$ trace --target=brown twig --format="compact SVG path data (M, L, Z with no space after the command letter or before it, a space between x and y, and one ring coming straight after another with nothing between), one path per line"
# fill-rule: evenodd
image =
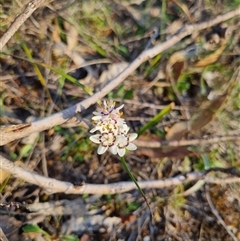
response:
M100 185L82 183L82 185L76 186L69 182L60 181L52 178L45 177L33 172L24 169L16 165L12 162L0 155L0 168L11 173L15 177L36 185L44 189L48 192L53 193L79 194L112 194L128 192L137 188L134 182L122 182L110 184L98 184ZM194 172L184 176L182 175L164 180L148 181L138 182L140 187L143 189L160 188L168 187L170 186L179 185L183 183L201 179L205 174L198 172Z
M0 168L10 173L15 177L36 185L44 189L48 192L53 193L79 194L101 194L99 195L108 194L114 194L128 192L132 190L136 190L137 188L134 182L123 182L108 184L91 184L83 183L79 186L75 186L69 182L61 181L51 178L45 177L33 172L24 169L16 165L12 162L0 155ZM210 182L214 184L214 178L209 177L207 172L192 172L185 175L181 175L163 180L141 181L137 182L142 189L160 189L173 186L181 185L192 181L205 180L206 183ZM223 178L221 183L233 183L240 182L240 177ZM215 180L218 182L219 178Z
M33 0L29 2L23 12L17 16L14 20L11 25L5 33L0 39L0 50L4 49L3 48L10 39L14 34L22 25L32 14L33 12L43 4L45 0Z
M225 142L228 141L238 140L240 139L239 135L231 135L229 136L221 136L213 137L206 139L200 139L188 140L170 141L160 141L162 142L157 141L153 141L149 142L150 141L135 140L134 142L137 146L142 147L155 148L159 148L163 146L167 146L176 147L180 146L199 145L203 145L211 143Z

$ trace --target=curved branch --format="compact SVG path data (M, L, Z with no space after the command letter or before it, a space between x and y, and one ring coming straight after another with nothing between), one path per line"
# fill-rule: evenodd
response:
M33 133L42 131L51 128L56 125L60 125L74 117L75 114L84 110L101 99L120 84L122 82L135 70L143 63L149 59L154 57L160 53L168 49L178 43L182 39L187 36L193 33L207 28L213 26L217 24L225 21L236 16L240 16L240 6L238 8L225 14L217 16L215 19L205 22L199 24L191 25L187 26L177 34L170 39L150 49L146 50L138 57L122 72L100 91L87 99L69 108L45 118L39 120L31 123L27 127L19 129L15 125L13 131L7 127L8 128L7 132L3 126L0 130L1 137L0 140L0 146L8 143L12 141L29 135Z
M132 182L122 182L110 184L89 184L83 183L82 185L76 186L69 182L61 181L52 178L48 178L40 175L36 173L28 171L16 165L12 162L0 155L0 168L10 173L15 177L36 185L42 188L47 192L52 193L58 193L60 192L68 194L111 194L122 193L137 189L136 185ZM159 188L163 188L171 186L179 185L187 182L194 181L198 180L204 177L204 173L198 172L194 172L186 175L186 176L182 175L164 180L144 181L137 182L142 189Z
M108 184L91 184L83 183L82 185L76 186L69 182L61 181L52 178L48 178L40 175L36 173L28 171L16 165L12 162L0 155L0 168L7 172L11 173L15 177L23 180L27 182L38 186L42 188L47 192L52 193L80 194L114 194L128 192L132 190L136 190L137 188L134 182L123 182ZM168 187L180 185L193 181L203 180L207 183L229 183L240 182L240 177L232 177L223 179L215 178L208 176L206 172L192 172L185 175L181 175L163 180L138 181L138 183L141 189L160 189Z

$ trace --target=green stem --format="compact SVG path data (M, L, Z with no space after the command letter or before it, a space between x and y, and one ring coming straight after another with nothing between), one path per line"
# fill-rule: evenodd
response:
M135 184L137 187L139 191L143 197L151 213L151 211L150 206L145 195L143 191L140 187L137 181L131 172L128 166L127 165L127 164L124 157L121 157L121 161L124 168L127 172L131 179Z

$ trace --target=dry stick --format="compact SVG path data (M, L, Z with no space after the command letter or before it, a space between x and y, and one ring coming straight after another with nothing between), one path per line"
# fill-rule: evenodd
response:
M134 182L122 182L110 184L89 184L83 183L82 185L76 186L69 182L60 181L52 178L48 178L40 175L36 173L28 171L16 165L12 162L0 155L0 168L10 173L15 177L36 185L42 188L47 192L51 193L55 193L78 194L111 194L122 193L137 189L137 188ZM142 181L138 182L139 186L143 189L162 188L178 185L188 182L198 180L204 177L205 174L200 172L193 172L186 175L182 175L164 180Z
M42 131L51 128L56 125L60 125L72 118L73 118L75 114L84 110L101 99L120 84L122 82L135 70L143 63L149 59L154 57L160 53L168 49L178 43L182 39L187 36L195 32L202 30L220 23L225 21L236 16L240 16L240 6L238 8L225 14L217 16L216 18L210 21L204 22L199 24L191 25L187 26L176 35L175 35L170 39L165 42L158 45L150 49L146 50L138 57L122 72L100 91L95 94L89 98L69 108L57 113L50 116L37 121L32 122L30 126L22 129L18 131L10 131L12 130L5 131L3 127L0 130L2 138L0 138L0 146L8 143L12 141L29 135L33 133ZM74 119L77 121L77 118Z
M198 145L203 145L211 143L225 142L226 141L240 140L240 136L238 135L231 135L229 136L225 136L213 137L206 139L200 139L188 140L170 141L160 141L162 142L157 141L153 141L149 142L150 141L135 140L134 143L135 144L140 147L155 148L159 148L163 146L168 146L175 147L179 146Z
M207 186L206 194L206 198L211 209L213 214L215 215L218 220L222 225L230 236L231 236L234 241L238 241L237 237L236 237L228 227L222 218L219 214L217 210L214 206L211 199L209 191L209 189Z
M10 39L14 34L23 24L32 14L33 12L43 4L45 0L33 0L29 2L23 12L15 18L11 25L6 32L0 39L0 50L4 49L3 48Z
M204 180L205 180L205 183L209 183L216 184L220 185L225 184L225 185L235 183L240 183L240 178L238 177L221 178L211 177L207 175Z
M0 226L0 240L3 241L8 241L7 237L6 237L1 228Z
M108 184L92 184L82 183L82 185L76 186L69 182L61 181L52 178L48 178L40 175L36 173L26 170L16 165L12 162L0 155L0 168L10 173L15 177L23 180L27 182L38 186L42 188L47 192L52 193L80 194L114 194L127 192L138 189L137 188L134 182L123 182ZM181 185L192 181L205 180L206 183L214 183L214 178L209 177L205 172L192 172L185 175L179 175L175 177L162 180L139 181L138 183L141 189L160 189L178 185ZM230 178L225 178L220 181L222 183L236 183L240 182L240 177L232 177ZM216 178L216 183L219 183L220 178Z

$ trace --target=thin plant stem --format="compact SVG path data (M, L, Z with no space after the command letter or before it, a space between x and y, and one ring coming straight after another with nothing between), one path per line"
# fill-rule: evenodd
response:
M137 181L130 170L126 162L124 157L121 157L121 161L124 168L127 172L131 179L135 184L137 187L139 191L143 197L151 213L152 213L151 210L149 203L143 191L139 185Z

